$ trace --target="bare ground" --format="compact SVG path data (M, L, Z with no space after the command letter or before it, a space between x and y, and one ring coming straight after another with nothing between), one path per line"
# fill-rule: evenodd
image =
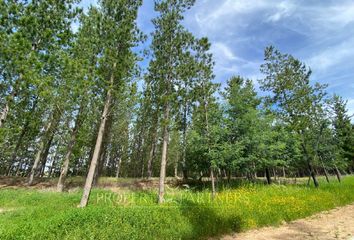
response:
M120 190L130 190L134 191L139 190L147 190L154 189L158 188L158 178L146 179L127 179L105 178L100 178L97 183L96 187L100 188L109 189L113 191ZM0 176L0 189L14 189L21 188L41 190L52 191L56 191L56 187L58 179L54 178L49 179L47 178L36 178L32 186L27 185L28 178L24 177L8 177ZM75 191L83 187L85 182L85 177L75 177L73 178L68 178L65 185L67 191ZM168 178L166 181L167 186L174 187L180 185L180 181L173 178Z
M9 208L5 209L4 208L0 208L0 214L11 211L15 211L14 210L13 208Z
M279 240L289 240L287 239L296 240L332 240L337 239L350 240L354 240L354 204L320 213L307 218L284 224L279 227L268 227L250 231L243 233L238 233L233 235L225 236L221 239L226 240L272 240L270 239Z

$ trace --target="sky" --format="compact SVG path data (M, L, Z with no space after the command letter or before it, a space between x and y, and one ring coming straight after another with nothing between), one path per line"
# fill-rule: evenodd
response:
M184 26L197 37L208 37L212 45L211 51L214 56L215 64L215 81L224 85L231 76L238 75L252 79L257 85L257 79L263 78L258 68L263 63L265 46L273 45L283 53L289 53L303 62L313 70L311 81L330 85L327 90L331 94L336 93L348 101L349 114L354 114L354 0L208 0L196 0L196 5L185 14ZM153 31L151 20L155 15L153 8L153 0L145 0L140 10L138 20L138 27L147 34ZM96 0L84 0L81 4L85 8L91 4L96 4Z

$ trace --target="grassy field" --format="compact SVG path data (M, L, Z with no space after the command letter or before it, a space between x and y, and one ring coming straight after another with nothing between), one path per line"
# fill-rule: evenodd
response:
M166 203L161 206L156 205L156 191L142 190L138 191L117 189L113 191L101 189L95 189L92 194L89 207L82 209L77 208L81 195L81 190L63 193L56 193L50 190L26 189L0 189L0 239L166 239L202 239L235 231L242 231L268 225L276 225L284 221L289 221L308 216L314 213L354 202L354 176L344 178L341 184L334 181L329 184L322 182L320 188L308 187L304 184L296 185L276 185L266 186L262 184L238 184L232 187L221 187L216 199L211 200L209 190L201 188L182 189L170 187L166 195Z

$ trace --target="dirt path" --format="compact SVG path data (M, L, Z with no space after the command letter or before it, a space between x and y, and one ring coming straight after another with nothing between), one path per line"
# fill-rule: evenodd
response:
M243 233L239 233L232 236L226 236L221 239L228 240L272 240L270 239L279 240L286 240L290 239L301 240L315 239L324 240L340 239L347 240L354 240L354 204L328 211L320 213L313 216L276 227L268 227Z

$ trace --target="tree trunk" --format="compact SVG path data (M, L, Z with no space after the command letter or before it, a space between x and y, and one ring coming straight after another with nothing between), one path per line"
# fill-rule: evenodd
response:
M98 183L99 177L103 174L105 173L105 166L107 158L107 154L109 154L109 152L107 151L110 139L111 133L112 122L113 120L111 115L110 114L107 118L105 127L104 131L103 140L100 151L100 156L97 165L96 170L94 175L93 186L96 186ZM112 106L113 102L111 102L111 104Z
M74 145L75 147L78 132L81 125L81 117L83 105L81 105L75 121L75 125L72 131L71 138L68 145L67 153L66 153L61 172L57 185L57 190L58 192L62 192L64 188L65 182L67 175L69 167L70 159L73 151Z
M60 109L56 107L55 108L53 115L46 128L43 134L43 136L40 142L39 149L36 155L34 163L30 172L29 180L28 181L28 185L32 185L34 180L34 178L37 173L39 165L41 161L45 155L46 150L50 144L52 138L57 124L57 121L59 121L61 114Z
M208 152L210 155L211 150L209 126L209 122L208 107L208 100L207 98L204 84L202 84L203 93L204 93L203 97L203 101L205 118L206 131L208 148ZM212 198L213 200L216 194L215 186L214 173L212 162L210 162L210 173L212 189L212 195L211 193Z
M29 125L29 120L27 119L25 124L21 131L21 133L18 139L14 150L11 156L11 161L8 170L8 176L12 175L11 174L13 164L15 164L17 155L17 153L22 143L24 137L27 132Z
M143 158L142 153L143 139L142 134L143 134L142 131L139 132L138 143L136 150L136 164L137 164L135 169L136 169L135 173L135 177L138 178L138 177L143 178L144 168L144 156ZM139 167L139 163L140 161L140 165ZM140 170L139 172L139 168L140 166Z
M304 155L306 158L307 163L310 176L308 177L311 178L312 178L315 186L316 188L319 187L319 184L317 180L316 175L311 164L309 155L308 154L306 147L304 143L304 141L301 145L303 149L304 153Z
M91 190L95 172L100 155L100 152L103 140L104 133L107 120L109 113L111 103L112 99L112 89L114 81L114 76L112 72L110 82L110 88L108 89L105 103L104 108L102 115L99 129L93 154L90 166L86 180L84 188L84 190L79 207L86 207L88 202ZM115 63L112 68L115 69L116 65Z
M45 142L42 140L40 144L39 149L36 155L34 163L31 170L29 179L28 184L30 187L33 183L34 179L34 177L38 169L38 165L39 165L41 158L42 160L42 155L45 149Z
M270 174L269 168L266 168L265 171L266 175L267 183L270 185L272 182Z
M117 164L116 177L118 180L120 172L121 162L122 160L120 156L118 158Z
M4 108L1 113L0 118L0 128L2 128L7 118L7 116L9 112L9 103L7 102Z
M5 105L0 115L0 127L1 129L4 125L4 123L5 123L10 110L10 105L14 100L14 99L17 95L18 88L18 84L22 81L23 76L21 72L19 75L19 76L14 85L14 87L11 94L9 99L7 100ZM32 47L33 52L36 49Z
M338 181L341 182L341 174L337 166L335 164L335 171L337 178Z
M150 179L152 176L152 166L153 162L156 152L157 130L158 129L155 129L153 135L153 141L151 145L151 149L149 155L149 157L147 165L147 179Z
M320 162L321 160L322 167L324 171L325 177L327 182L330 183L329 176L328 178L328 173L324 164L321 157L320 158Z
M231 177L231 170L227 170L227 182L230 183Z
M210 176L211 180L212 192L211 197L212 195L212 199L214 199L216 194L215 184L214 171L212 167L210 169Z
M330 182L327 171L324 167L323 170L324 168L324 172L327 183L331 183Z
M144 157L141 157L142 161L141 159L141 178L143 179L144 178L145 166Z
M53 141L54 135L54 131L50 136L49 141L46 143L44 152L41 158L40 164L41 162L41 168L40 166L41 171L38 171L35 176L38 177L40 176L41 178L44 174L45 168L49 152L51 146Z
M163 203L164 201L164 185L166 172L167 154L169 138L169 123L168 125L170 109L169 103L167 103L165 108L164 115L164 119L163 140L162 154L161 161L160 177L159 182L159 190L158 203Z
M101 175L104 168L104 164L106 159L106 152L107 154L106 147L106 142L105 140L107 135L105 134L104 133L103 139L104 139L100 149L100 156L99 156L95 171L93 179L92 186L96 186L98 185L98 181L100 176ZM106 133L106 130L103 131Z
M187 101L185 101L183 115L183 125L182 136L183 140L182 149L182 167L183 179L186 180L188 179L188 170L186 164L186 156L187 138L187 133L186 135L187 129L187 114L188 112Z
M178 178L178 162L175 162L174 167L174 176L177 180Z
M314 184L316 188L319 187L319 184L317 180L316 175L314 171L310 162L309 161L308 159L308 167L310 174L311 178L312 177Z
M273 174L275 182L277 179L277 174L275 168L271 169L273 170Z
M10 104L14 99L14 98L16 95L16 90L13 90L13 91L10 96L10 98L6 103L0 115L0 128L2 128L3 127L5 123L10 110ZM22 75L20 75L20 79L22 79Z
M53 157L53 160L52 160L50 168L48 173L48 177L49 179L52 175L53 170L55 170L55 165L57 161L56 161L59 150L59 148L61 144L59 141L57 144L57 149L56 147L55 153Z
M12 165L16 163L16 159L18 151L22 144L23 139L27 132L29 128L30 120L31 119L27 118L25 123L21 131L21 133L19 137L14 150L11 156L11 162L8 171L8 175L11 175ZM35 111L37 104L38 97L37 99L36 97L30 110L31 114L32 113Z

